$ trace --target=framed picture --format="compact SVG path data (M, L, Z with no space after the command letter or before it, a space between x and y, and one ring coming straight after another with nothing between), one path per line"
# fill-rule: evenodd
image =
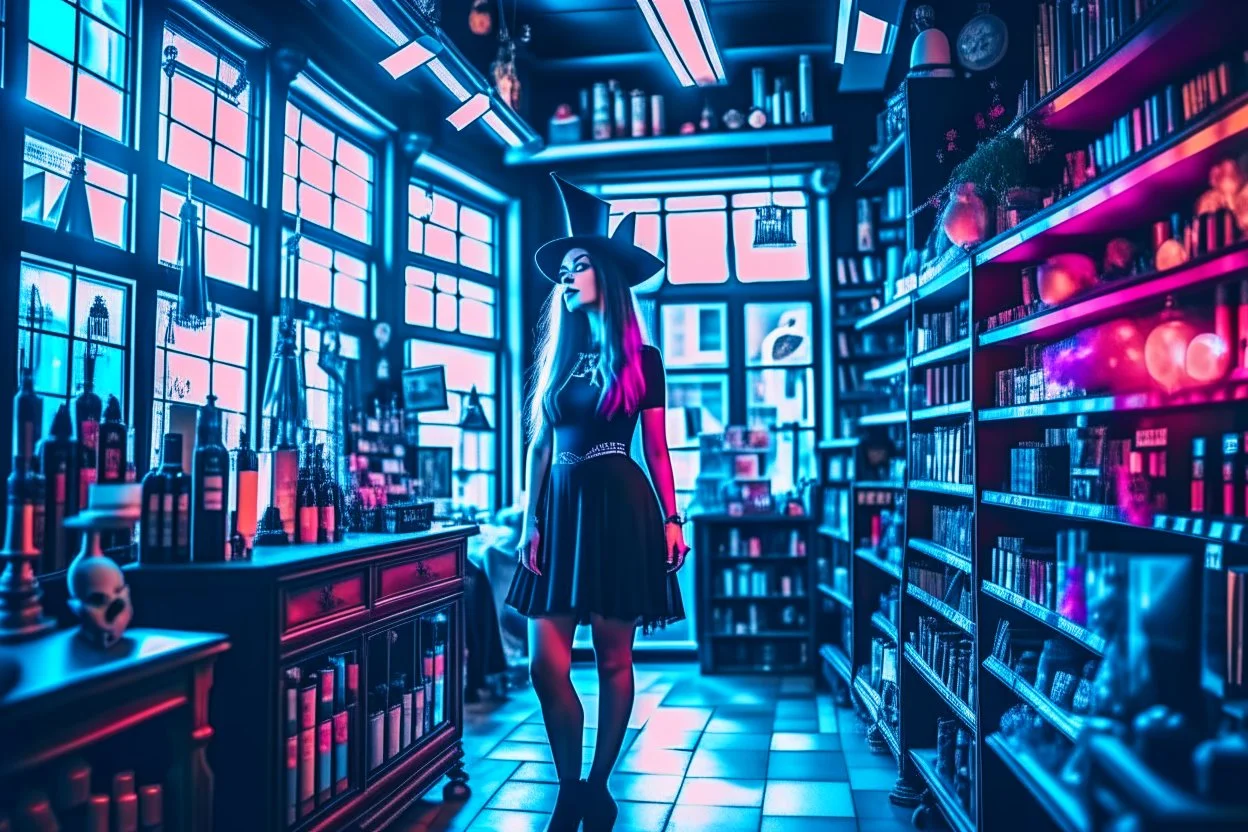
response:
M442 364L408 369L402 371L402 385L405 411L411 413L446 410L448 406L445 369Z
M443 447L423 447L416 449L416 476L419 482L420 496L426 499L450 499L452 495L452 449Z

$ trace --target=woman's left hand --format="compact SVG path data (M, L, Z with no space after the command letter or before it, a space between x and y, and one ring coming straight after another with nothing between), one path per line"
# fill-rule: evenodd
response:
M676 523L665 523L666 553L668 572L676 572L682 567L690 548L686 543L684 538L683 527Z

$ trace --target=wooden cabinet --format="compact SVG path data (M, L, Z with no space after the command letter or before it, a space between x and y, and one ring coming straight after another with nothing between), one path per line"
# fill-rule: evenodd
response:
M476 534L476 526L457 526L404 535L357 534L338 544L258 549L251 561L200 564L128 566L125 573L138 599L136 621L151 625L215 629L228 633L235 649L219 666L212 718L219 732L212 753L217 779L217 820L222 829L324 830L351 827L370 830L383 828L443 775L451 775L450 794L467 795L467 775L462 766L463 584L467 537Z
M61 630L25 643L6 645L0 654L0 805L0 818L12 799L20 801L36 793L52 796L54 808L67 765L89 766L92 793L108 793L111 777L122 771L134 772L134 785L160 785L165 828L201 832L213 831L213 772L204 752L215 734L208 715L215 660L229 648L224 635L132 628L119 643L103 651L79 639L75 630ZM16 828L24 828L19 816L15 818Z

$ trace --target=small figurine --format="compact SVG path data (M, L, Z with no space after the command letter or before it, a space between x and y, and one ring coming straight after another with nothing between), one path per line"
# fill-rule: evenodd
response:
M111 530L128 529L132 531L140 515L141 486L134 484L95 484L90 487L88 509L65 521L65 527L83 530L85 535L81 552L70 565L67 573L68 605L80 621L80 635L95 646L108 649L119 641L133 617L129 587L119 566L102 551L101 533Z

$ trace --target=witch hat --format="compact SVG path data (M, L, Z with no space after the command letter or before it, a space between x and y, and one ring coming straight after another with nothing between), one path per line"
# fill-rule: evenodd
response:
M641 284L663 268L663 261L634 243L636 215L631 213L624 216L613 234L608 234L610 207L609 203L551 173L562 201L568 228L568 234L545 243L535 253L535 262L539 269L549 280L557 282L559 269L564 256L571 248L582 248L633 287Z

